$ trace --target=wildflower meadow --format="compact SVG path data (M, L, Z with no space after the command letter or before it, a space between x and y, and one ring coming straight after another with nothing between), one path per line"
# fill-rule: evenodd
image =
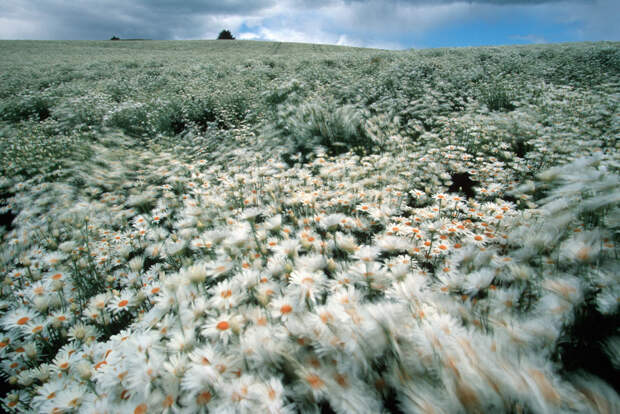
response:
M7 412L69 413L619 413L620 197L620 46L617 42L391 51L321 45L233 40L229 41L0 41L0 374L6 386L0 403Z

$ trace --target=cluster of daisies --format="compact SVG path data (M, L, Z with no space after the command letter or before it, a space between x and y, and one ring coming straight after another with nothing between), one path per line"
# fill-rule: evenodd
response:
M26 85L50 101L50 118L0 122L0 171L0 214L12 222L0 231L0 375L10 391L0 396L0 406L10 412L75 413L299 413L620 412L620 397L605 373L574 354L594 354L615 372L620 368L620 336L612 325L619 313L620 160L618 156L617 75L593 64L614 50L604 44L567 46L390 53L298 45L235 43L235 49L222 53L223 44L151 43L130 56L118 51L101 54L94 44L65 58L77 67L75 83L61 70L29 79L26 71L9 71L14 85ZM290 153L295 137L324 132L337 140L328 116L312 127L296 115L306 101L327 113L343 104L350 109L377 147L330 157L329 148L316 147L309 153ZM239 122L211 122L200 96L224 102ZM484 101L497 83L511 100L502 110L491 110ZM595 322L605 331L594 338L580 337L577 327ZM33 74L47 57L33 52ZM81 45L45 44L60 50ZM147 48L179 48L164 54ZM134 138L107 130L111 125ZM24 64L13 54L11 65ZM346 128L347 118L334 116Z
M425 153L395 152L365 156L316 157L309 163L290 167L278 159L242 147L219 155L219 161L181 161L176 155L128 146L111 138L103 145L93 146L91 161L75 165L68 181L48 182L38 177L12 185L11 209L18 212L13 229L4 235L1 262L3 271L0 351L2 372L13 388L2 401L10 411L120 413L175 412L320 412L328 407L336 412L593 412L614 412L620 401L612 386L586 373L565 374L554 353L563 334L587 299L600 314L615 315L620 298L616 240L620 225L618 160L616 154L600 154L545 171L530 183L514 183L515 172L492 157L471 157L463 147L453 145ZM475 196L448 190L454 170L471 173ZM620 337L609 337L605 344L611 363L620 364Z

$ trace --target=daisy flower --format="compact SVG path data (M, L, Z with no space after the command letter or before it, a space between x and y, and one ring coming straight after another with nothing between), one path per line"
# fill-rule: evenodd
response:
M132 301L134 295L130 292L124 291L120 296L111 298L107 305L108 310L115 314L126 311L133 305Z
M386 236L382 237L375 242L378 248L385 252L392 253L400 251L405 251L409 249L412 243L401 237L395 236Z
M21 332L28 337L32 337L36 335L43 335L44 331L47 327L46 323L36 319L32 319L26 324L21 327Z
M297 373L298 381L294 388L302 395L311 395L315 400L319 400L325 397L329 391L329 387L328 387L330 375L326 370L317 369L300 365Z
M212 277L215 278L225 274L232 269L233 265L231 261L217 260L219 261L208 263L206 264L207 274Z
M301 248L301 244L299 240L295 239L285 239L280 242L278 246L273 249L275 254L292 258L296 257L300 248Z
M288 319L289 317L297 312L297 304L298 302L287 296L281 296L273 299L269 304L271 311L272 317L277 318L284 320Z
M326 276L321 272L312 272L304 270L299 270L292 273L286 290L287 294L297 299L300 303L310 303L315 305L319 296L321 296L325 289L326 283Z
M55 267L61 264L67 257L67 255L61 252L57 251L53 252L51 252L47 254L43 257L43 261L50 267Z
M295 258L295 267L298 269L302 269L311 272L315 272L324 269L327 265L324 255L315 253L311 253Z
M280 286L278 283L271 281L267 281L256 286L254 290L256 299L264 306L266 306L274 295L278 292L280 292Z
M238 285L229 279L227 279L219 283L214 287L210 289L213 295L209 300L209 305L214 308L220 310L226 310L234 307L243 300L244 296L239 289Z
M53 367L57 373L62 374L68 374L69 370L75 365L79 358L78 354L75 349L69 346L65 346L58 352L52 362L53 363Z
M8 312L2 319L2 324L5 329L22 329L29 323L40 319L40 315L29 307L22 306Z
M214 339L222 343L227 344L235 334L239 332L242 317L240 315L222 314L217 317L210 317L202 328L201 333L205 338Z
M598 256L600 252L601 246L600 238L598 232L589 231L587 232L581 232L562 243L560 250L560 258L565 261L576 263L589 263L595 260Z
M380 253L380 249L375 246L371 246L366 245L362 246L354 253L353 257L363 262L372 262L378 257Z
M36 390L36 395L34 396L32 401L33 407L39 407L40 412L49 411L44 408L47 407L51 411L52 407L56 404L56 400L58 395L67 385L66 381L60 380L54 380L45 382L40 386Z
M337 232L334 239L336 247L341 250L348 253L353 253L359 249L357 242L354 236L347 235L341 232Z
M199 284L205 281L207 275L207 271L206 266L202 263L197 263L193 265L181 270L182 275L188 280L192 283Z
M484 247L487 243L487 238L485 235L476 233L471 233L466 237L465 242L479 247Z
M348 218L344 214L338 213L333 213L335 214L330 214L322 218L319 223L319 226L325 230L331 232L336 231L339 225Z

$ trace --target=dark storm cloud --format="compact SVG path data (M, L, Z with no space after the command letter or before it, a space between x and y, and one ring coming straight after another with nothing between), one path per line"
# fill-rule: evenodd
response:
M8 38L13 31L16 38L65 39L102 39L114 34L126 37L138 37L160 39L183 38L198 38L222 29L219 25L228 21L231 16L250 17L275 4L276 0L186 0L182 1L164 0L112 0L100 1L94 0L74 1L52 0L31 1L25 0L3 0L0 4L0 30L0 37Z

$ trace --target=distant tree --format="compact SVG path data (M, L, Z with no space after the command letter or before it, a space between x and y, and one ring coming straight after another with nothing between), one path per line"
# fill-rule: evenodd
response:
M229 30L222 30L219 34L217 39L220 40L234 40L235 38Z
M120 40L120 38L115 35L114 35L109 39L115 41L117 40Z

